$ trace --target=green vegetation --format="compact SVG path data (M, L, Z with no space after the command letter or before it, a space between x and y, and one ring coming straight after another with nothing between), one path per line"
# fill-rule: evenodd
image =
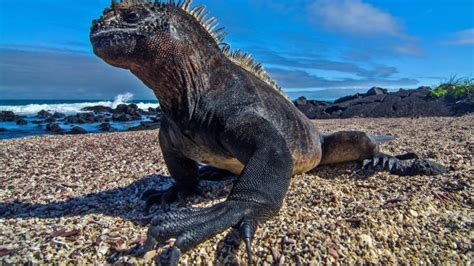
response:
M431 91L430 96L435 99L441 98L441 97L445 96L449 99L454 100L468 99L466 100L470 103L474 103L474 78L461 78L451 77L448 81L444 82Z

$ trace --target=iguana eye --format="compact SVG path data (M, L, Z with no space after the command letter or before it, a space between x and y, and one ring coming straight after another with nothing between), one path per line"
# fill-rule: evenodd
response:
M132 11L127 13L124 16L124 21L128 23L134 23L138 22L138 21L140 17L138 13Z

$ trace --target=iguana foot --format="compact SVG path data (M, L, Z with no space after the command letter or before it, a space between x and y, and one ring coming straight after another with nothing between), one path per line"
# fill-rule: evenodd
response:
M181 202L185 201L187 197L193 194L202 194L197 183L193 186L183 187L179 187L174 185L170 188L166 190L158 190L152 189L145 191L140 198L146 202L145 207L147 215L151 208L156 204L164 206L177 201ZM219 169L209 166L200 166L198 174L198 180L219 181L224 179L227 177L233 177L234 175L227 171Z
M405 154L394 156L389 155L380 153L374 156L373 158L364 160L362 164L362 169L372 169L376 171L387 171L393 174L401 176L428 175L437 175L442 174L447 172L446 168L439 164L428 160L422 159L415 153L411 152Z
M163 206L179 201L180 202L184 202L188 196L192 195L192 194L196 193L196 189L190 188L179 187L175 185L166 190L161 191L152 189L146 191L142 194L141 199L145 201L145 214L149 214L150 210L155 204Z
M250 202L232 201L226 201L207 208L196 208L174 211L162 214L152 219L150 228L148 232L147 238L143 245L132 249L129 255L141 257L151 250L155 249L158 244L171 238L177 239L171 249L169 265L177 265L181 254L189 250L202 242L231 227L237 228L247 247L247 253L250 262L252 260L251 249L252 240L256 230L258 221L263 220L271 216L267 208L260 204Z

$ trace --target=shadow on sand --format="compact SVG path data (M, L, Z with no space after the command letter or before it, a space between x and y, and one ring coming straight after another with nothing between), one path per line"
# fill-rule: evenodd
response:
M172 181L171 177L156 175L148 176L136 181L125 187L121 187L77 197L72 197L64 201L57 201L45 204L37 204L18 202L0 203L0 218L26 218L30 217L43 218L56 218L68 216L78 216L90 214L101 214L118 217L141 223L141 220L145 218L144 211L144 203L141 199L142 193L148 189L153 189L164 190L168 188L172 185ZM227 196L236 177L229 176L220 181L200 181L200 187L201 195L195 195L190 200L193 204L222 198ZM366 178L374 173L357 171L359 167L357 163L344 163L339 165L329 165L319 166L308 173L325 179L335 179L350 173L352 178Z
M64 201L57 201L45 204L38 204L26 203L17 201L8 203L0 202L0 219L19 218L56 218L70 216L79 216L91 214L102 214L127 219L140 225L146 225L146 218L144 210L144 203L141 199L142 193L148 189L152 189L164 190L168 188L172 185L172 179L168 177L158 175L156 176L147 176L134 182L127 186L89 194L83 196L70 198ZM202 195L193 196L189 201L195 204L224 197L229 193L232 182L232 178L227 178L222 181L200 181L200 188Z
M100 192L87 194L83 196L70 198L64 201L57 201L45 204L36 204L20 202L0 202L0 219L29 218L55 218L71 216L82 216L90 214L102 214L110 216L119 217L129 220L137 225L146 226L153 215L165 210L159 210L146 217L144 204L141 198L142 193L148 189L153 189L164 190L173 184L170 177L155 175L153 176L148 176L136 181L125 187L116 188ZM228 177L221 181L200 181L200 185L201 195L191 197L186 206L193 204L219 199L225 198L231 190L235 177ZM241 245L241 241L236 230L230 230L228 233L218 244L216 252L216 264L224 258L228 263L239 263L236 255ZM321 166L309 172L309 174L318 176L327 179L335 179L347 173L356 171L357 166L354 164L344 164L339 166ZM369 175L362 173L356 173L353 178L365 178Z

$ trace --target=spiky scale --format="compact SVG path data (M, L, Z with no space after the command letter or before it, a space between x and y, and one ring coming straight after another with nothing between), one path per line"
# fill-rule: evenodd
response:
M201 5L201 6L196 7L190 11L190 14L194 16L195 17L197 16L195 15L201 12L205 9L205 6Z
M183 4L181 6L182 9L186 11L189 11L189 8L192 2L192 0L185 0Z
M288 100L290 100L288 96L284 93L279 85L270 77L262 66L254 60L250 54L243 53L240 51L233 52L228 44L224 42L226 35L227 35L223 27L217 28L218 26L217 20L213 17L206 20L207 14L203 5L190 9L192 0L184 0L183 2L179 1L176 5L187 13L194 17L209 34L213 38L217 45L221 47L222 52L235 64L252 73L257 77L269 85Z

